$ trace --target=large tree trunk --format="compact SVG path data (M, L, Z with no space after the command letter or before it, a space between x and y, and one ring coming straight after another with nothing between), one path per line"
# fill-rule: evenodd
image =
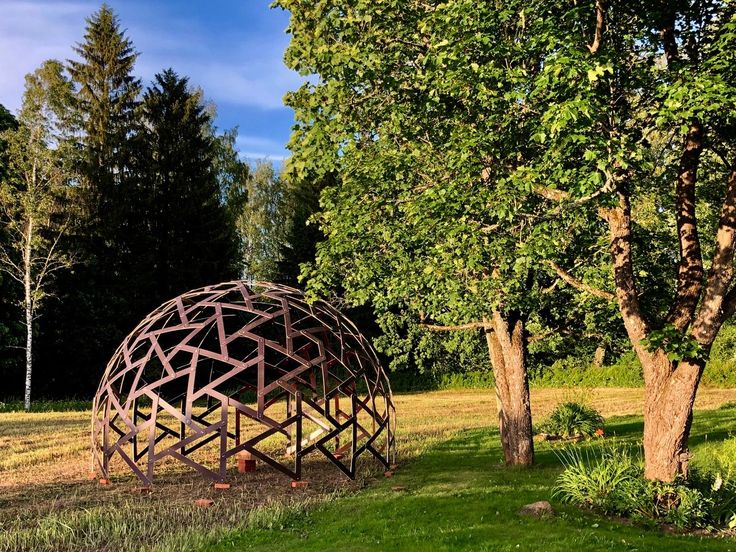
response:
M687 477L689 458L688 441L696 393L704 363L682 361L674 367L663 352L647 357L649 365L644 368L646 375L646 392L644 410L644 435L643 442L645 458L645 475L649 480L671 481L678 476Z
M619 307L628 335L641 362L645 381L644 432L645 477L654 480L671 481L679 475L687 476L689 452L687 447L695 395L705 361L684 361L673 363L661 349L652 352L644 346L644 339L650 334L650 329L642 314L634 278L631 251L631 231L630 208L628 196L625 192L619 194L620 205L605 212L605 217L609 223L611 235L611 250ZM681 310L686 318L693 308L689 304Z
M31 407L31 395L32 373L32 355L33 327L33 318L30 304L27 303L25 310L26 332L26 369L25 382L24 405L25 410L29 411ZM28 299L29 293L26 293L26 302Z
M512 316L507 319L497 312L492 317L485 331L491 363L494 371L499 428L506 465L531 466L534 462L534 454L531 411L526 362L526 339L523 319Z
M679 271L677 293L668 321L699 344L698 358L689 358L671 362L663 350L650 351L644 344L651 330L642 313L635 282L631 252L631 224L629 195L624 185L619 190L619 206L601 212L610 226L612 256L617 299L626 330L643 367L646 391L644 421L645 474L649 479L671 481L679 475L687 476L689 454L687 446L692 419L694 400L710 348L722 325L736 310L736 289L730 289L733 279L734 248L736 244L736 167L730 172L716 236L713 258L704 290L700 282L702 272L697 234L695 226L694 197L688 189L694 186L694 163L686 163L700 137L692 129L687 141L678 190L678 205L682 212L678 217L682 262ZM701 296L700 307L695 310Z

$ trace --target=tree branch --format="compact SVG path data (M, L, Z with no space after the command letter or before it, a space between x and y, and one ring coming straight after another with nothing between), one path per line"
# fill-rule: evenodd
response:
M617 297L613 294L593 287L574 277L554 262L550 260L546 261L549 266L553 268L560 278L571 286L599 298L610 301L614 301Z
M731 308L732 297L727 298L729 288L733 279L734 269L733 264L736 241L736 166L730 172L719 224L716 234L716 242L704 296L700 308L693 326L693 335L700 345L710 346L725 318L723 313L727 308Z
M527 337L527 343L532 344L543 340L551 336L563 332L559 328L555 328L557 329L548 330L539 334L531 335Z
M606 193L609 193L615 190L617 178L612 175L608 171L604 171L606 177L606 181L602 187L585 196L579 198L571 199L569 192L561 190L539 186L535 187L533 191L538 195L549 200L561 203L568 200L570 205L580 205L588 202ZM563 206L562 204L552 213L557 214Z
M627 333L637 353L641 356L650 354L642 346L641 342L647 335L649 330L648 325L642 313L635 282L631 244L632 240L631 211L629 192L624 182L619 187L619 207L600 209L599 214L608 222L610 237L610 251L612 259L614 280L616 287L616 296Z
M534 192L544 198L553 201L560 202L569 199L569 193L565 191L541 186L534 186Z
M679 251L680 259L675 298L666 319L679 330L683 330L692 323L702 290L704 272L700 241L698 234L696 212L696 194L697 172L703 147L703 129L701 124L695 120L691 125L685 140L685 144L681 159L676 188L676 202L677 208L676 217L679 239Z
M476 321L458 325L437 325L421 323L419 326L431 331L457 331L482 328L488 330L492 329L492 324L489 322Z
M660 29L660 35L668 64L678 59L679 53L675 35L675 24L676 14L673 7L668 7L663 15L659 25Z
M591 54L595 54L598 50L602 42L602 37L605 26L605 18L607 10L607 2L604 0L596 0L596 24L593 43L587 46Z
M475 329L483 329L487 332L491 332L495 331L492 323L489 319L485 321L476 321L464 324L456 325L436 325L421 323L420 327L424 328L431 331L459 331ZM556 333L560 333L560 329L552 329L536 335L527 336L527 343L531 344L547 338Z

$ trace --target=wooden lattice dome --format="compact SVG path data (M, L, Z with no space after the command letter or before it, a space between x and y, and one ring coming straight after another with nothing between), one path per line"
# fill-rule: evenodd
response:
M243 451L297 480L302 478L302 458L311 453L322 454L349 478L355 478L357 458L366 453L388 467L393 461L395 413L389 382L372 347L349 320L329 304L321 302L308 303L301 291L280 285L234 281L193 290L167 302L148 315L122 342L107 366L94 399L92 441L95 470L110 478L111 462L117 455L147 485L152 484L156 465L176 460L219 482L226 481L229 459Z

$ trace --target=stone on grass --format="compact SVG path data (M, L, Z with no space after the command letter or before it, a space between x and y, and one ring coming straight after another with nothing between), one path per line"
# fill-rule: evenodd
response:
M518 513L522 515L537 517L544 517L553 515L554 511L551 505L548 501L538 501L524 506L520 509Z

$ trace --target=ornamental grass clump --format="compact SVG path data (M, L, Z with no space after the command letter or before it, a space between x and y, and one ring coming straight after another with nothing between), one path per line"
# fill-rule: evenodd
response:
M736 485L733 480L725 480L722 475L693 471L687 480L679 478L670 483L644 479L643 461L628 447L612 445L603 448L598 453L571 448L557 454L565 468L555 484L553 496L564 503L572 504L604 514L626 517L641 522L652 522L669 524L680 529L709 529L730 527L736 516Z
M582 403L569 401L558 404L550 416L541 424L540 429L544 433L565 438L603 436L604 419L600 412L593 408Z

